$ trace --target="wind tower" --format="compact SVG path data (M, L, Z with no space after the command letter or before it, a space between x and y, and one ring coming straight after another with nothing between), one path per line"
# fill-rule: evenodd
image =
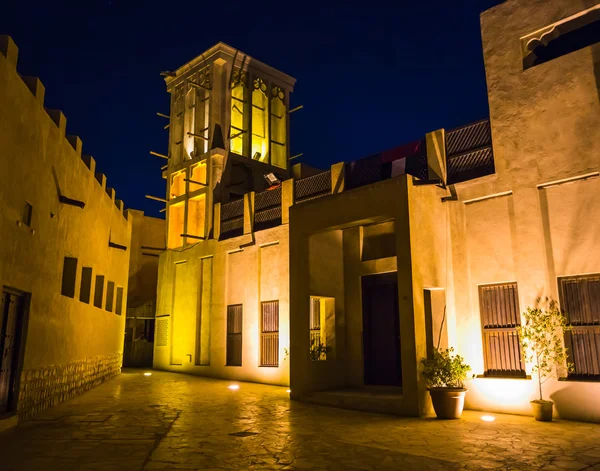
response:
M219 43L173 72L165 73L167 91L171 94L168 163L162 174L167 181L166 205L168 233L167 247L172 249L212 237L213 203L225 203L238 199L248 192L265 190L269 185L265 176L271 173L280 180L287 178L289 153L289 124L288 115L290 94L293 90L295 79L223 43Z

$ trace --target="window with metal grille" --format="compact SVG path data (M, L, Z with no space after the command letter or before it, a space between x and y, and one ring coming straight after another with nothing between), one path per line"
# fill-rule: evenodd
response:
M242 331L243 309L243 305L239 304L237 305L231 305L227 306L227 335L226 358L226 366L242 366Z
M517 287L517 283L508 283L479 286L480 311L482 323L485 372L485 376L493 376L526 377L517 329L520 325L520 316Z
M574 366L574 370L568 377L585 379L600 380L600 274L559 278L559 292L561 307L572 330L565 333L565 343L570 359Z
M106 311L112 312L113 310L114 293L115 283L112 281L108 281L107 285L107 289L106 293L107 293L105 304L105 307Z
M320 298L310 298L311 305L310 312L310 337L311 345L320 343L321 324L320 319Z
M71 257L64 257L62 278L61 295L69 297L74 298L75 294L75 287L77 267L77 258Z
M31 226L32 214L32 206L29 202L25 202L23 212L22 220L23 224L28 225L26 226Z
M261 347L260 366L274 367L278 366L279 352L279 301L269 301L261 303Z
M328 353L331 349L328 345L328 340L326 336L326 309L325 303L327 298L319 297L310 297L310 317L309 321L310 333L310 357L312 361L326 361Z

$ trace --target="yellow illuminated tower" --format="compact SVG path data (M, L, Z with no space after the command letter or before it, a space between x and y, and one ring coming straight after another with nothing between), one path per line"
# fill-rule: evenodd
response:
M217 202L225 203L239 198L251 191L261 191L270 186L264 176L273 173L279 180L288 176L289 142L289 100L295 79L266 65L223 43L219 43L173 72L165 74L167 90L171 95L170 128L168 160L163 176L167 181L167 202L168 248L175 248L210 238L212 233L212 205Z

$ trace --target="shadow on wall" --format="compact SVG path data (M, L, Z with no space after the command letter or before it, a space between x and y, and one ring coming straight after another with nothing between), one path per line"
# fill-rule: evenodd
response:
M134 274L135 282L135 287L132 288L128 295L128 306L135 307L143 304L148 301L152 301L156 300L158 273L158 265L154 262L143 263L138 272Z
M592 56L596 86L599 101L600 99L600 42L592 46Z
M566 385L550 395L550 399L555 402L555 409L560 418L567 417L571 420L577 420L595 422L600 422L600 407L597 400L598 388L598 384L591 382L588 383L584 382L573 383L565 382L559 382Z

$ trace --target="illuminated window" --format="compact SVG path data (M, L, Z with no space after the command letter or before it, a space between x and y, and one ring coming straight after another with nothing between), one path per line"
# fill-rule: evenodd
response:
M205 193L188 200L188 215L187 234L199 237L205 237L206 230L205 229L206 201ZM192 238L187 242L195 242L196 240Z
M175 248L183 246L183 237L180 236L184 233L184 221L185 207L183 201L176 204L172 204L168 206L168 248Z
M206 160L202 161L202 162L192 165L190 171L189 191L191 192L199 190L203 188L207 183L207 169Z
M185 194L186 182L185 183L186 173L186 169L178 172L171 174L170 198L173 199L182 195Z
M333 351L332 347L335 324L335 307L334 298L322 297L310 297L310 358L314 361L323 361L332 356Z
M184 137L186 157L190 159L202 155L208 151L209 132L209 110L211 83L211 67L207 66L192 76L187 81L187 86L185 110L185 130Z
M226 357L226 366L242 366L242 332L243 310L243 306L240 304L236 305L231 305L227 306L227 334Z
M194 135L195 133L195 121L196 93L196 89L188 84L185 96L183 142L184 160L189 160L195 156L195 147L196 139Z
M574 366L574 371L568 376L577 379L600 380L600 274L559 278L560 304L572 329L565 334L565 343L569 356L569 360Z
M285 102L285 91L279 87L273 85L271 96L271 164L283 168L287 168L287 145L286 141L287 129L287 112Z
M170 129L171 155L172 163L176 165L182 162L183 137L184 127L184 120L185 100L183 83L173 88L171 104Z
M517 283L508 283L479 286L479 295L480 309L483 332L483 341L485 372L485 376L494 376L525 377L525 372L517 329L520 325L520 316L517 287Z
M115 308L115 312L117 315L121 315L122 313L123 296L124 292L124 288L122 287L117 287L116 304Z
M86 303L90 303L91 294L92 272L92 267L82 267L82 270L80 286L80 301Z
M267 86L265 82L259 78L253 79L252 104L252 135L251 158L263 162L268 162L268 109Z
M548 26L540 30L521 38L523 54L523 68L526 69L552 60L600 42L600 4L587 10Z
M75 287L77 267L77 259L72 257L64 257L63 268L62 280L61 295L69 297L74 298L75 292Z
M232 77L231 90L231 109L230 142L230 150L235 153L242 155L248 155L248 121L249 117L248 108L248 92L246 80L246 72L239 69L234 69Z
M112 312L113 310L114 294L115 283L112 281L108 281L107 286L107 293L105 307L106 311Z
M267 366L274 367L278 366L279 352L279 301L261 302L261 333L260 356L260 366Z
M29 202L25 202L24 207L22 220L23 224L28 225L26 226L31 226L32 212L32 206Z
M94 295L94 306L100 308L101 310L102 306L103 297L104 283L104 276L100 275L97 275L96 277Z

